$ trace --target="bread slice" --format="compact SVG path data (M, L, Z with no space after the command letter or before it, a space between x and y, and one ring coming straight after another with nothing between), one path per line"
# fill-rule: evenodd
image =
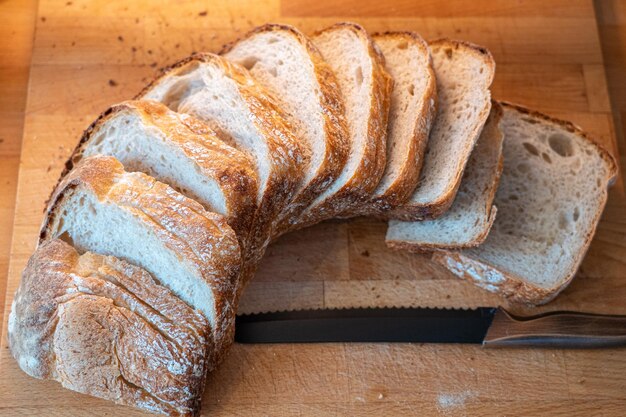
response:
M518 106L505 104L502 126L504 134L504 169L495 200L499 212L486 241L480 246L458 252L450 251L435 253L433 258L457 275L468 279L488 290L500 293L511 300L535 304L546 303L556 296L572 279L591 241L607 199L607 189L617 174L616 163L608 153L591 140L576 126Z
M313 202L303 213L300 220L301 225L307 225L339 215L347 217L358 213L356 209L369 198L381 179L385 166L385 162L387 122L393 81L384 68L384 58L365 30L361 26L351 23L339 23L323 30L312 38L314 42L336 75L339 87L344 100L349 131L350 150L347 162L338 179Z
M291 25L267 24L254 29L242 38L224 47L221 54L231 61L242 65L252 74L259 83L274 95L282 108L289 114L298 139L307 143L311 151L311 158L308 166L304 167L305 175L296 195L283 217L287 223L282 229L287 230L301 212L340 175L348 156L348 130L344 112L344 106L335 75L318 50L308 38Z
M488 119L470 157L458 192L450 209L436 219L410 222L390 220L386 236L386 244L392 248L420 252L436 249L457 249L476 246L485 240L495 218L497 210L493 203L502 170L502 155L503 135L499 126L502 118L502 107L495 101Z
M209 324L201 313L191 308L158 283L144 270L114 257L98 255L88 252L81 255L67 243L56 238L42 244L31 257L25 270L14 300L9 318L8 337L11 351L23 371L36 378L56 380L69 389L145 410L164 414L189 416L197 414L210 361L208 354L213 350Z
M403 220L419 220L438 217L450 207L460 184L464 169L476 141L489 114L491 105L489 88L494 77L495 63L490 53L484 48L465 42L443 39L429 43L437 82L437 90L439 102L438 113L431 131L418 186L407 202L392 213L388 217Z
M382 179L372 194L371 200L362 206L362 215L381 215L407 201L417 186L429 133L436 114L437 104L436 82L428 45L420 36L412 32L389 32L372 36L384 55L386 69L394 79L387 131L386 166Z
M244 245L256 211L257 179L254 165L248 156L221 141L206 124L188 115L173 112L161 103L149 101L128 101L115 105L108 109L86 130L66 167L68 171L83 158L99 154L112 156L119 160L127 171L139 171L151 176L202 204L207 211L215 212L224 216Z
M217 55L202 52L182 60L166 70L139 94L139 98L160 101L174 111L189 114L207 123L229 144L252 157L254 161L259 182L257 200L258 209L253 227L254 235L250 240L250 250L246 257L246 268L243 279L247 282L270 241L272 231L280 216L295 195L304 175L303 166L307 166L310 159L310 151L305 143L296 138L287 120L287 116L281 109L275 98L257 83L246 69Z
M80 252L90 251L123 259L147 270L162 285L168 288L185 302L203 313L211 324L217 351L221 352L232 341L235 313L234 298L241 261L237 238L222 216L205 211L199 203L185 197L168 186L142 173L126 173L118 160L108 156L95 156L85 159L63 179L51 197L41 232L41 240L60 238L70 243Z

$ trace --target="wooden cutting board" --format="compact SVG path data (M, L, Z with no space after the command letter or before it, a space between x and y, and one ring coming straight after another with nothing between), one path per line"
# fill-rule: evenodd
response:
M498 63L492 96L530 106L581 125L606 147L617 154L594 11L591 0L466 1L454 0L443 2L407 0L380 1L328 0L204 2L111 1L40 1L34 44L4 321L22 270L34 248L44 203L81 132L106 106L131 97L152 78L156 69L195 51L213 51L254 26L271 20L293 24L308 32L340 20L354 20L371 31L415 30L428 39L445 36L468 40L489 47ZM202 415L414 415L418 414L563 415L623 415L626 410L626 357L623 350L485 350L477 346L405 344L321 344L317 345L235 346L224 364L209 378ZM245 295L241 311L321 307L408 305L463 307L507 304L500 298L457 279L422 256L391 252L384 247L385 224L369 219L329 222L284 237L270 248L257 277ZM507 307L525 313L564 309L626 314L626 197L621 177L613 188L597 234L575 281L557 300L541 308ZM59 384L31 379L19 370L8 350L4 325L0 357L0 416L129 416L143 413L62 389Z

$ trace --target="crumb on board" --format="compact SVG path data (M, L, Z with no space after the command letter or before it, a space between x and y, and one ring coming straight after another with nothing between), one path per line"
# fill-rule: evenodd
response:
M465 406L466 401L473 398L477 396L475 392L469 391L465 391L457 393L442 393L438 395L438 404L440 409L460 408Z
M108 84L110 85L108 86L114 87L118 85L118 83L113 79L109 79Z

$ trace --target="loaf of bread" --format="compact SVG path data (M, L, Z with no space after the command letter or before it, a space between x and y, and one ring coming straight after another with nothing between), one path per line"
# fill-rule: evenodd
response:
M66 388L123 404L171 415L196 416L214 350L209 323L199 311L193 309L160 284L145 270L116 258L87 252L81 255L67 243L57 239L43 242L29 260L13 302L8 325L8 335L11 351L23 371L36 378L57 380Z
M47 205L38 247L25 269L11 309L8 329L10 348L20 367L34 377L59 381L64 387L141 409L174 416L198 414L206 374L223 359L233 341L235 317L240 296L272 238L335 217L369 215L392 219L386 241L392 246L413 251L434 250L433 258L456 274L518 302L542 303L551 299L570 282L589 244L607 198L607 187L616 174L616 162L577 127L514 105L492 105L489 91L496 65L487 49L460 41L440 40L426 44L416 33L390 32L370 37L360 25L340 22L309 38L291 26L263 25L222 49L221 54L197 53L162 71L136 98L110 107L85 131Z

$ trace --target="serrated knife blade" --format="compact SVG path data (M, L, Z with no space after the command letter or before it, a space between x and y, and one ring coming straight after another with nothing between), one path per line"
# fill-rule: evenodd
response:
M530 317L515 317L499 307L481 307L474 309L413 308L363 308L289 311L243 315L237 316L235 339L237 343L317 343L340 342L393 343L398 342L421 343L476 343L491 347L515 346L570 347L613 347L626 345L626 316L603 315L573 312L552 312Z

